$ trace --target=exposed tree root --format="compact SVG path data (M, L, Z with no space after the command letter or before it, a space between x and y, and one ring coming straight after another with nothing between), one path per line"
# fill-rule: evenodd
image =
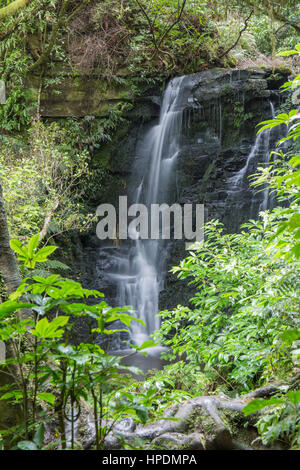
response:
M159 448L170 449L215 450L225 450L252 449L251 442L257 435L253 426L253 416L245 417L242 412L243 407L251 400L258 397L267 397L278 391L278 385L271 385L256 390L240 398L230 398L224 395L212 396L202 396L191 399L182 404L173 406L164 411L164 419L145 425L135 426L134 421L130 419L125 420L114 427L105 440L105 449L120 449L124 443L133 444L137 439L145 442L145 448L155 449ZM88 448L95 443L91 440L83 447Z

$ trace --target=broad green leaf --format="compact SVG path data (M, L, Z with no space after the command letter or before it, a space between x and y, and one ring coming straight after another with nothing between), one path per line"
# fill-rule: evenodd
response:
M139 406L135 406L134 409L136 413L137 416L144 425L147 422L148 418L148 409L145 407Z
M295 329L291 329L284 332L281 337L281 340L286 343L291 344L300 338L300 330Z
M29 331L36 336L44 339L49 338L61 337L64 332L64 330L57 328L64 326L68 321L70 317L64 316L55 317L50 323L46 317L43 318L37 322L35 329Z
M286 57L284 56L289 56L297 54L299 54L299 51L297 50L291 50L287 51L282 51L276 54L276 56L281 56Z
M7 400L11 398L12 398L17 401L24 397L21 391L17 390L16 391L8 392L2 395L1 394L0 400Z
M35 263L36 262L42 262L47 261L48 256L52 254L57 248L56 246L47 246L42 248L34 255L33 259Z
M0 304L0 318L4 318L7 315L18 310L28 308L34 307L34 304L26 303L12 300L8 300Z
M285 402L281 399L277 398L273 397L275 398L265 399L259 399L261 398L254 399L250 402L243 408L243 412L246 416L252 413L254 413L266 407L274 405L279 405Z
M20 240L19 240L14 239L10 240L10 246L12 250L21 255L27 258L27 251L25 247L23 247Z
M47 285L59 285L58 281L62 279L59 275L54 274L45 278L40 276L34 276L33 278L36 282Z
M145 340L147 341L143 342L141 346L135 345L131 346L135 349L139 351L143 350L144 349L157 346L157 345L154 341L150 340Z
M48 403L52 405L54 404L55 400L55 395L51 393L43 392L39 392L37 395L39 399Z
M45 428L44 423L41 423L38 428L34 435L34 436L33 440L35 444L39 447L41 447L44 443Z
M27 250L28 256L28 258L32 258L35 250L38 246L39 242L39 234L37 234L31 238L28 244Z

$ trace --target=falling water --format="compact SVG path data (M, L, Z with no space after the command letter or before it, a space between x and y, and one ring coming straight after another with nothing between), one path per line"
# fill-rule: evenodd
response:
M191 81L190 77L180 77L172 79L164 93L158 124L150 129L137 149L130 185L131 190L129 195L130 203L138 203L143 204L149 209L152 204L169 203L171 181L174 167L180 148L180 139L183 121L184 109L187 105ZM107 278L117 286L116 303L121 306L132 306L135 312L135 316L143 320L146 326L133 322L131 334L133 342L140 344L159 326L159 320L156 316L158 312L159 293L163 288L168 250L167 240L137 239L128 241L113 254L113 267L106 274Z
M246 178L249 173L249 169L252 167L252 163L256 164L257 162L258 156L265 160L265 154L268 154L269 148L269 140L270 130L265 130L260 132L256 138L254 145L253 145L249 154L247 158L245 166L228 181L233 184L233 190L241 189Z
M258 166L266 165L269 160L271 150L276 148L276 143L280 137L282 137L283 130L280 128L276 128L272 130L268 129L262 130L256 137L255 141L247 157L245 164L236 174L229 178L230 190L228 190L228 196L227 204L233 206L235 201L237 201L247 189L249 184L249 175L254 174ZM267 209L271 209L274 203L273 197L269 192L267 184L264 189L258 192L252 189L252 193L250 205L249 218L253 218L256 219L259 212ZM274 104L270 101L271 118L275 116ZM238 232L240 223L238 217L237 223L234 229Z
M282 151L286 153L288 146L288 142L282 143L278 145L278 141L284 137L286 137L288 133L288 128L284 125L282 126L278 126L273 129L267 129L261 132L266 133L268 141L268 147L267 151L264 156L263 160L259 162L265 165L269 162L271 157L270 152L273 150L274 153L271 160L276 161L276 153ZM262 196L261 202L259 206L258 212L267 210L268 209L273 209L275 202L274 197L274 193L270 193L269 185L266 184L264 188L261 192ZM271 115L272 119L276 117L275 109L273 104L270 100Z

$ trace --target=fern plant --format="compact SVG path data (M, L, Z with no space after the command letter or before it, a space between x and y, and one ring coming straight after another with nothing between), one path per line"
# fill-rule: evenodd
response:
M69 266L62 262L58 260L48 260L42 263L37 263L35 268L30 270L25 268L24 273L25 277L33 278L35 276L49 276L53 274L62 274L71 270Z

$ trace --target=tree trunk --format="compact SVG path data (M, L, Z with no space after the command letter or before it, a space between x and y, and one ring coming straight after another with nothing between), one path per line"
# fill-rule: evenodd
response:
M0 181L0 273L5 285L7 295L17 289L21 281L21 279L14 254L10 247L9 240L10 240L7 223L6 215L4 207L4 202L2 196L2 187ZM6 429L16 425L20 420L20 409L18 405L12 405L5 400L0 400L0 429ZM15 382L9 369L0 367L0 386L4 386ZM0 362L5 361L5 355L9 356L13 355L8 344L5 352L5 345L2 341L0 347L1 353Z
M7 223L6 215L4 207L4 203L2 195L2 187L0 182L0 272L3 279L5 285L6 291L8 295L17 289L21 281L16 259L13 252L10 247L10 240Z

